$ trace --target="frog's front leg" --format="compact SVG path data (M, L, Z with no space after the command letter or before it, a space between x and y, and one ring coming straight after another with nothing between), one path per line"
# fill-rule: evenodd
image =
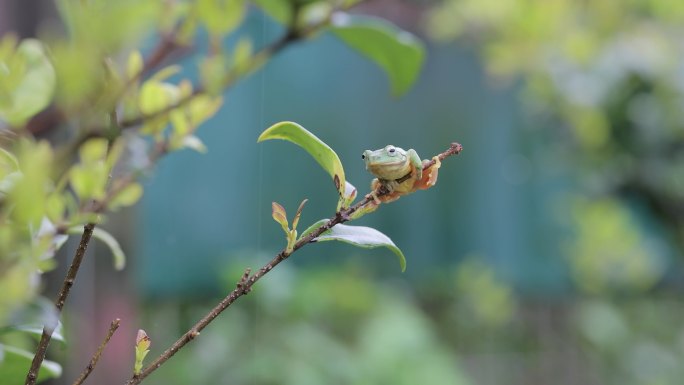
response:
M400 184L393 180L387 180L375 178L371 183L371 193L366 196L368 197L372 197L376 205L379 205L381 203L387 203L395 200L399 198L400 194L394 190ZM378 190L384 186L388 191L388 193L381 196L377 195Z
M422 177L422 171L423 164L420 157L414 149L408 149L407 154L408 158L416 175L411 177L414 180L420 180Z

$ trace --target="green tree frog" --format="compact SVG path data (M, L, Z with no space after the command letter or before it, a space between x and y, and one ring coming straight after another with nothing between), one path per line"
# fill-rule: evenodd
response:
M438 173L441 163L438 157L434 156L435 164L424 172L423 166L428 160L422 161L414 149L407 150L391 145L385 147L374 151L368 150L364 151L362 158L365 162L368 171L377 177L371 182L372 196L374 200L375 206L396 200L401 196L409 194L420 189L427 189L436 184ZM384 186L389 190L388 194L378 197L377 190L380 186Z

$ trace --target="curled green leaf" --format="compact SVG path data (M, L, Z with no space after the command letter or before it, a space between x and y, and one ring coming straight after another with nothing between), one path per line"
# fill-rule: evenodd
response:
M301 147L307 151L332 178L341 197L343 196L345 183L345 174L340 160L337 154L326 144L312 133L307 130L298 124L293 122L284 121L284 122L277 123L265 130L258 138L258 142L273 139L280 139L289 141Z
M104 230L98 227L93 229L92 237L106 244L109 248L113 256L114 266L116 270L122 270L125 266L126 258L124 253L120 245L116 239L111 234ZM84 231L82 227L73 227L68 230L68 234L80 234Z
M329 241L333 240L340 241L364 248L370 248L385 247L391 250L398 257L402 273L406 268L406 261L405 257L401 251L392 241L388 236L373 228L361 226L353 226L338 224L333 227L316 238L316 241Z

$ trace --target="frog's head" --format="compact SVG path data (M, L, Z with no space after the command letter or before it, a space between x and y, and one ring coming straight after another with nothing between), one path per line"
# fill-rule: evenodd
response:
M361 155L366 165L366 169L379 178L384 179L396 179L400 178L410 171L410 163L406 151L401 148L390 145L375 151L367 150Z

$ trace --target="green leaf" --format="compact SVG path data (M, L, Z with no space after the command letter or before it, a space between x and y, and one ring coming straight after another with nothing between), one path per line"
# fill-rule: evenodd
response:
M182 138L181 143L182 148L186 148L191 149L203 154L208 152L206 145L197 136L189 135Z
M307 229L303 231L299 239L301 239L305 237L311 233L316 229L323 225L329 221L329 219L321 219L308 227Z
M15 84L11 84L9 89L4 89L6 85L0 85L0 91L9 93L7 103L0 103L0 119L4 119L11 125L18 126L23 124L31 117L45 108L51 101L55 90L56 82L56 76L55 71L45 52L42 43L35 39L24 39L18 47L15 56L10 59L11 63L5 63L0 57L0 67L9 73L3 74L3 78L12 77L20 80Z
M11 346L0 344L0 377L4 383L15 384L23 383L32 361L34 353L30 352ZM42 381L52 378L56 378L60 376L62 372L61 366L55 362L44 360L41 366L37 381Z
M139 50L133 50L130 54L128 58L126 72L128 79L132 79L139 76L142 72L144 64L143 58Z
M286 121L275 124L264 131L258 138L258 142L273 139L280 139L289 141L305 149L321 166L324 170L330 174L340 195L343 196L344 188L346 184L344 170L337 154L326 144L313 134L298 124L293 122Z
M4 334L8 333L15 332L25 333L30 335L38 340L41 338L43 330L43 325L35 323L36 324L31 324L15 325L3 327L0 328L0 334ZM65 343L65 340L63 334L63 328L62 323L58 321L58 324L52 335L52 339L60 342Z
M389 237L377 230L369 227L359 226L353 226L338 224L315 239L318 242L335 240L340 241L364 248L386 247L396 254L399 260L402 272L406 270L406 261L405 257L401 251L392 241Z
M82 163L90 163L99 161L103 160L106 156L108 147L108 140L103 138L98 138L94 139L90 139L80 146L79 151L79 155Z
M369 17L352 16L342 13L338 13L333 16L331 31L339 38L349 46L368 58L382 68L388 76L394 96L399 96L405 93L417 79L424 60L425 50L422 43L413 35L383 20Z
M131 183L120 191L113 197L109 203L108 207L113 210L117 209L121 207L126 207L134 205L140 198L143 194L143 187L138 183Z
M253 3L257 5L263 12L276 21L284 25L290 25L292 18L292 6L290 0L253 0Z
M13 154L6 150L0 148L0 179L12 173L19 171L19 164L17 158Z
M170 77L179 73L183 68L179 65L170 65L160 70L150 77L150 80L154 80L160 82L164 81Z
M104 230L98 227L93 230L92 236L102 242L106 244L109 248L113 256L114 266L116 270L122 270L125 266L126 259L125 255L118 242L111 234ZM80 227L73 227L68 230L68 234L82 234L84 228L79 226Z
M210 34L222 36L228 34L238 27L242 21L246 11L245 0L199 0L195 3L197 15L200 21L203 22Z

